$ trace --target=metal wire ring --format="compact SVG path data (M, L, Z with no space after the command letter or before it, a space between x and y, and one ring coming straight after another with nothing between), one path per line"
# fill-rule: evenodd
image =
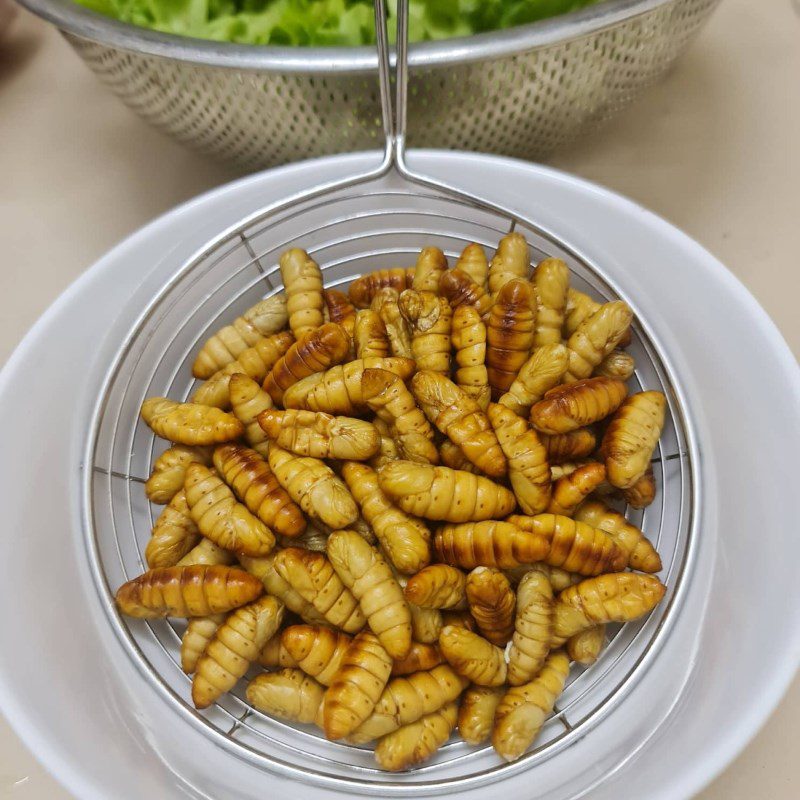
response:
M188 263L151 304L124 345L109 375L96 412L88 452L86 482L87 542L102 601L119 638L137 665L162 692L170 709L185 716L228 749L267 770L346 791L374 795L411 796L429 791L450 792L494 781L552 757L584 735L617 705L654 657L679 604L682 585L691 563L692 523L697 496L693 475L691 436L679 391L663 354L641 321L635 328L636 386L663 390L669 399L668 423L654 465L659 493L656 505L628 516L643 526L663 555L669 597L645 622L610 632L610 643L597 665L575 674L535 748L514 764L500 765L489 752L454 741L445 746L431 763L416 770L402 784L373 767L368 750L324 741L319 733L271 720L247 706L240 688L202 715L189 706L189 681L179 668L179 623L123 621L114 610L112 590L143 569L142 553L154 518L140 487L158 453L158 444L136 415L143 398L157 393L183 399L194 389L189 367L198 349L212 329L227 322L260 297L278 291L277 256L290 242L302 243L323 266L327 286L343 285L369 269L404 264L422 245L437 244L451 257L473 239L490 248L510 228L522 229L532 244L536 261L546 255L565 258L572 271L574 284L608 300L621 294L597 268L527 220L486 211L469 202L431 192L398 188L386 175L355 195L349 193L314 199L234 228Z

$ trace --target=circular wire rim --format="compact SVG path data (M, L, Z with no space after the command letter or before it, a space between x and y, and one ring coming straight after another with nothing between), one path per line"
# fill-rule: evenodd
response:
M119 21L92 11L71 0L18 0L25 8L72 35L118 49L190 63L244 70L327 75L377 72L377 54L374 47L302 47L245 45L200 39L155 31ZM598 4L541 21L498 31L411 45L408 62L412 68L448 66L511 56L590 35L674 3L679 0L604 0Z
M534 765L545 756L555 755L587 734L613 710L615 704L606 702L586 716L575 729L545 745L541 751L533 751L517 761L466 777L453 777L401 785L387 781L366 781L324 773L268 756L247 744L233 739L185 702L150 663L116 609L113 596L102 569L91 508L92 488L92 468L85 472L83 500L84 541L99 598L119 640L151 687L177 709L182 717L228 752L271 773L301 781L313 780L320 787L339 792L353 792L363 795L413 796L430 792L449 793L476 788L514 775ZM612 697L624 689L629 690L641 679L661 649L682 605L696 561L697 543L696 528L698 523L702 489L697 477L696 465L700 463L695 429L687 412L686 395L662 346L648 324L639 317L637 322L645 341L655 353L658 365L666 376L675 406L673 417L683 435L689 490L688 494L685 553L671 587L673 591L665 611L644 651L613 692ZM227 229L195 252L166 283L134 322L105 378L93 413L84 464L93 465L101 418L110 389L121 364L141 329L165 297L182 278L218 247L274 212L281 221L284 206L276 210L268 207L255 212ZM510 217L575 259L619 297L629 302L627 295L594 261L547 229L516 212L507 211ZM656 733L654 728L644 741Z

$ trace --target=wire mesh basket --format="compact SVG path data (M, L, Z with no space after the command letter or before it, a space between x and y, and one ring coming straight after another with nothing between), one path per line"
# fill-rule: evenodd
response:
M532 263L549 256L564 258L570 267L572 285L603 300L620 297L637 306L595 266L523 218L498 214L432 190L410 191L389 174L361 186L358 194L343 192L309 200L288 210L248 220L220 237L183 268L156 298L122 347L97 409L86 480L88 534L99 586L110 610L114 589L145 569L142 555L159 508L149 505L141 486L163 447L137 414L147 395L187 399L197 386L190 367L205 338L259 299L282 289L277 257L288 245L300 241L322 268L326 286L343 288L364 272L411 262L423 244L440 246L452 261L466 244L474 240L490 250L510 229L522 232L530 242ZM658 491L655 503L643 510L626 509L627 517L646 531L663 558L662 579L669 588L667 597L647 619L609 629L610 641L597 663L588 669L573 669L569 683L535 748L514 764L501 764L490 747L476 748L454 738L430 762L402 776L388 775L374 766L371 749L326 741L319 730L270 718L250 706L241 686L200 715L189 701L191 679L181 671L179 653L183 622L122 619L111 611L117 633L146 676L158 686L170 706L230 752L270 772L347 793L388 796L428 796L462 791L497 781L550 758L582 738L624 699L658 653L678 612L681 589L691 561L696 495L685 414L665 353L641 324L635 323L630 351L638 364L630 390L660 389L668 398L667 422L652 464Z
M376 0L376 19L384 22L379 34L381 119L385 148L381 163L305 190L258 211L217 236L181 266L151 302L121 346L108 373L94 416L88 448L85 490L86 532L96 584L117 634L139 668L173 709L228 751L273 773L349 794L427 796L481 787L555 756L585 736L618 705L653 662L676 617L691 560L697 497L689 427L680 392L665 352L640 319L634 328L631 352L637 364L631 388L662 390L668 402L666 424L652 463L658 499L643 511L628 510L630 519L643 527L661 554L667 597L647 618L631 625L611 627L609 644L592 668L575 671L533 750L512 764L500 764L489 747L477 748L452 740L428 763L401 776L390 776L374 766L370 749L326 740L318 730L273 719L248 704L240 686L201 714L189 705L189 679L180 668L181 622L123 619L114 608L112 590L144 570L143 553L157 514L141 487L163 447L137 413L148 396L189 399L197 385L190 368L207 336L258 300L282 290L277 259L286 248L300 244L322 268L325 286L343 286L367 271L410 263L423 246L437 246L453 260L471 241L492 249L508 231L521 231L531 246L532 264L548 257L562 258L571 270L571 284L604 300L623 298L636 313L636 303L597 266L527 217L410 168L404 157L408 114L407 3L400 3L396 87L396 97L392 98L384 2Z
M68 0L21 0L29 9L55 23L94 72L130 107L149 122L188 145L251 170L315 156L372 149L381 143L380 102L376 87L377 61L373 48L299 48L253 47L189 39L144 30L93 14ZM411 146L474 150L537 160L547 156L554 148L590 130L623 108L666 70L688 45L720 0L609 0L578 12L510 30L413 46L410 54Z

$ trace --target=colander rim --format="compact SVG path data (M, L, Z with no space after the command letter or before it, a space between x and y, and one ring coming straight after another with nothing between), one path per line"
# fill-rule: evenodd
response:
M158 32L113 19L87 9L70 0L17 0L28 10L74 36L118 49L195 64L244 70L327 75L331 74L376 72L377 55L373 47L313 47L257 46L212 41ZM605 0L596 5L541 21L498 31L438 41L418 43L411 46L409 56L410 65L417 68L453 65L506 57L590 35L648 13L664 5L674 4L678 0Z

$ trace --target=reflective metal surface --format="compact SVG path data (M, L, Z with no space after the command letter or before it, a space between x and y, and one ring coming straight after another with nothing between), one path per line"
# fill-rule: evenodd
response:
M155 126L202 151L253 169L321 155L372 149L380 142L380 105L375 83L376 58L373 48L310 48L254 47L190 39L144 30L93 14L68 0L21 0L28 8L58 25L87 64L129 106ZM610 0L579 12L504 31L467 38L413 45L410 56L411 146L474 150L534 159L543 158L557 146L587 132L628 104L642 89L659 77L686 47L720 0Z

